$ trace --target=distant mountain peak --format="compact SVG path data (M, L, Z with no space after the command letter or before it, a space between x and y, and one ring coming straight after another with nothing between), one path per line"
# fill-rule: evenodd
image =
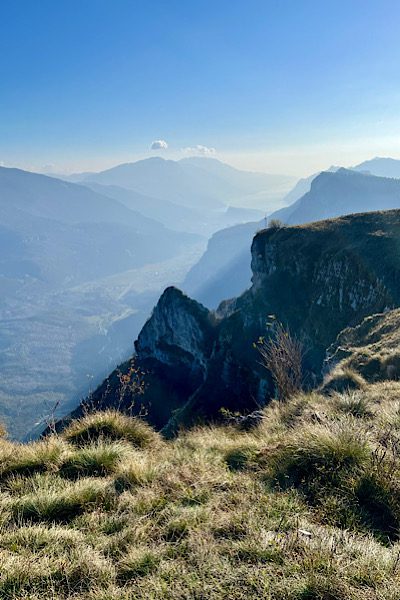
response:
M353 167L353 170L361 172L366 171L373 175L378 176L392 178L400 178L400 160L395 158L387 157L381 157L377 156L373 158L365 161Z

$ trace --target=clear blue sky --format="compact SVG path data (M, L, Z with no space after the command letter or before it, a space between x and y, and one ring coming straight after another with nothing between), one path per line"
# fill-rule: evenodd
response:
M400 157L400 4L399 0L67 0L2 0L0 18L0 162L38 169L51 164L56 171L101 167L149 155L151 141L163 138L170 146L162 155L177 158L198 144L217 149L217 156L242 167L303 174L331 163L350 164L377 154Z

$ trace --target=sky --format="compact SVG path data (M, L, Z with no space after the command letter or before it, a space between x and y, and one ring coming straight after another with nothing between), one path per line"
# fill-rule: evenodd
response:
M240 168L303 176L334 164L350 166L377 155L400 158L400 1L393 0L0 0L0 164L42 171L67 172L100 169L154 155L175 159L194 154L213 156Z

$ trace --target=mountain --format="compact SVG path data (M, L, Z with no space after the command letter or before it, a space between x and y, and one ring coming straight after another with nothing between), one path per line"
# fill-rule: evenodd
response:
M321 174L321 172L317 172L305 178L298 180L294 187L287 193L283 199L284 208L292 205L304 195L310 191L312 182L315 178ZM332 166L328 169L324 170L324 172L335 172L341 168L336 166Z
M400 160L391 158L375 157L375 158L365 161L352 168L357 171L366 172L372 175L383 177L394 178L400 178Z
M178 162L186 168L194 167L200 169L224 182L227 187L227 192L228 196L238 196L255 194L261 191L275 190L278 191L285 189L293 183L294 177L292 176L240 170L233 167L216 159L203 157L187 157Z
M256 235L252 245L252 287L240 297L222 304L215 314L174 288L166 289L135 343L138 367L146 373L147 386L136 407L137 411L144 411L150 421L170 435L182 424L190 424L199 419L217 419L221 409L244 412L253 410L268 401L274 393L270 375L261 365L255 342L262 336L274 336L274 326L265 324L270 315L283 323L303 342L305 350L304 363L306 381L313 385L322 379L322 369L326 351L343 329L357 324L366 316L400 306L400 210L346 216L303 226L265 229ZM105 408L121 401L118 372L114 372L88 400L90 408ZM84 408L84 403L72 415L79 416ZM126 372L130 365L121 365L122 372ZM128 397L127 401L131 407L132 398Z
M56 406L63 412L75 404L117 364L131 352L132 341L125 331L139 331L149 313L154 300L165 285L172 282L178 283L204 247L203 239L196 235L174 231L115 200L79 185L16 169L0 168L0 370L0 421L5 421L12 435L21 438L46 414Z
M300 224L313 221L352 213L379 210L383 210L400 207L400 181L382 177L378 177L342 168L335 172L323 172L311 181L311 190L290 206L270 214L270 219L278 219L287 224Z
M113 222L134 225L146 223L146 219L138 213L132 213L121 203L94 192L81 185L70 183L51 177L18 169L0 167L0 207L7 219L15 210L24 211L33 216L49 219L54 219L60 222L72 224L90 222Z
M214 159L206 158L191 158L175 161L155 157L131 163L126 163L98 173L86 174L81 178L82 183L90 182L121 187L133 190L141 194L194 209L202 213L221 210L228 205L241 206L260 209L260 195L263 202L263 211L266 204L270 204L270 198L277 196L281 198L293 182L293 178L288 176L278 176L240 171ZM252 202L253 195L257 196L257 201Z
M197 232L202 227L198 225L202 222L201 214L195 210L181 205L176 204L167 200L150 197L133 190L114 185L104 185L93 182L85 182L85 185L94 191L120 202L131 210L136 211L149 218L155 219L167 227L178 231L193 232Z
M290 206L281 209L269 215L268 220L276 219L291 225L306 223L353 213L396 208L400 207L400 181L396 180L368 175L341 168L335 171L333 166L329 172L323 172L312 179L310 190ZM247 224L247 230L242 226L219 232L214 236L218 243L212 238L204 255L188 274L183 285L183 289L211 308L215 308L223 299L239 294L250 285L250 256L249 249L252 237L257 230L263 227L264 222ZM227 253L227 259L222 263L223 254L221 250L225 246L229 248L235 247L235 255ZM198 276L201 272L202 282Z
M122 164L102 172L90 175L84 180L105 185L114 185L134 190L142 194L175 203L192 208L212 210L222 209L223 203L220 198L220 186L215 185L215 177L204 179L204 174L202 170L194 168L187 169L178 162L155 157L131 163Z
M1 258L0 274L12 277L12 263L18 278L21 274L21 265L27 265L26 275L31 276L35 273L40 280L46 282L77 282L106 275L170 257L180 252L186 244L196 243L199 238L169 230L158 222L128 208L121 203L97 193L85 187L44 176L15 169L0 168L0 218L3 229L18 247L14 259L10 261L9 253Z

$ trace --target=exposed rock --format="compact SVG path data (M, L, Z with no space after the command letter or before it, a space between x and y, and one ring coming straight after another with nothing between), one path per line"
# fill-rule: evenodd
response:
M266 416L262 410L258 410L250 413L246 415L234 415L230 416L227 420L228 423L237 427L242 430L247 431L252 429L258 426Z
M212 344L212 330L211 315L209 311L198 303L190 299L179 290L173 287L168 287L164 292L155 308L151 317L144 326L135 344L136 350L142 361L149 359L159 361L170 367L187 371L187 376L204 378Z

